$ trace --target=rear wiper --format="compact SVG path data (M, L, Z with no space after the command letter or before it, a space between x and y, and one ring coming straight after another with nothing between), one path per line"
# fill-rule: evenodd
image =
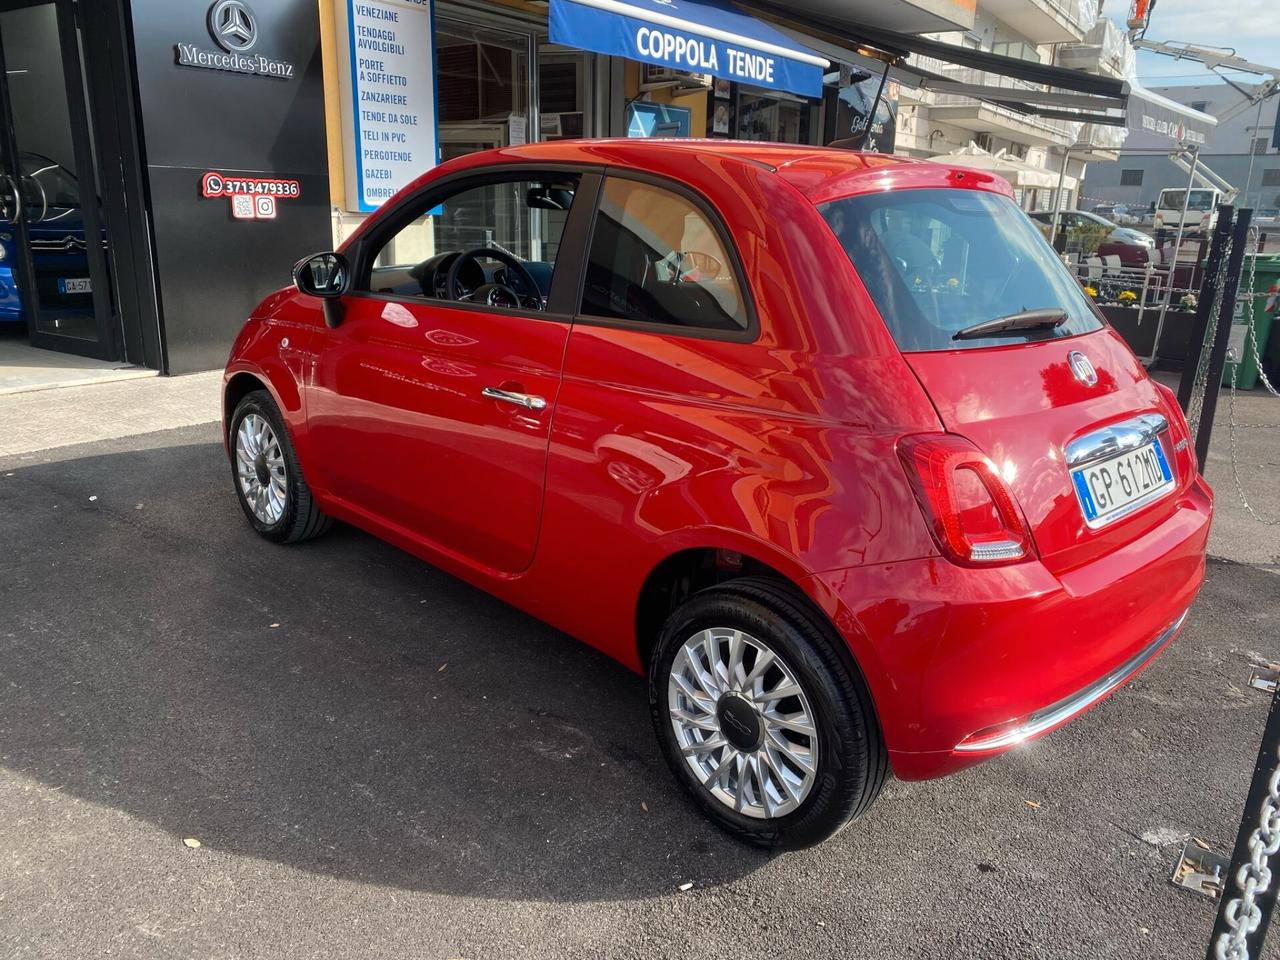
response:
M953 340L974 339L1041 328L1057 328L1068 320L1066 312L1059 308L1044 308L1013 313L968 326L953 334Z

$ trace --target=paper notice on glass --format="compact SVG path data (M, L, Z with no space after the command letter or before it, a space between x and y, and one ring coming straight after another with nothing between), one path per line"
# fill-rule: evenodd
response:
M508 146L517 146L524 145L527 141L527 121L524 116L510 115L508 121Z

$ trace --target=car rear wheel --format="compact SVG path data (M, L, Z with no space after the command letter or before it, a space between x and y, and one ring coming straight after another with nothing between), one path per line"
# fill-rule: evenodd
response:
M887 775L886 753L865 681L832 628L785 584L762 578L744 578L698 592L674 612L663 629L649 664L650 714L671 769L709 818L735 837L758 846L783 849L807 847L833 835L871 806Z
M251 525L263 537L276 543L294 543L320 535L330 527L330 519L319 510L303 475L282 417L271 395L264 390L248 393L235 408L230 427L231 460L238 500Z

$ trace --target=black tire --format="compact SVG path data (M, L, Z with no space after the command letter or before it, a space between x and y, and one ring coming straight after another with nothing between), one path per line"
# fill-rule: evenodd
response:
M307 484L282 417L272 396L265 389L248 393L238 404L231 419L229 435L233 481L238 501L247 519L256 532L269 541L285 544L301 542L321 535L329 529L332 520L320 511ZM286 470L285 485L286 489L284 510L275 522L266 522L257 516L249 502L237 470L236 439L242 421L253 413L268 421L278 441Z
M696 593L670 616L655 646L649 664L649 699L655 731L671 770L708 817L735 838L756 846L775 849L797 849L814 845L834 835L867 810L880 792L888 772L887 753L866 682L834 628L788 584L766 578L750 577L732 581ZM698 632L715 626L740 629L764 642L788 664L814 712L818 749L815 781L801 804L789 813L769 819L754 818L737 812L711 793L689 769L676 738L668 708L668 684L673 662L682 645Z

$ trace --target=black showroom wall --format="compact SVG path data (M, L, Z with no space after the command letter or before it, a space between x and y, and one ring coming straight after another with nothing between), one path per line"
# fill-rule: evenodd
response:
M135 65L168 371L179 373L222 366L236 332L252 307L267 293L289 282L291 266L302 256L332 246L317 0L130 0Z

